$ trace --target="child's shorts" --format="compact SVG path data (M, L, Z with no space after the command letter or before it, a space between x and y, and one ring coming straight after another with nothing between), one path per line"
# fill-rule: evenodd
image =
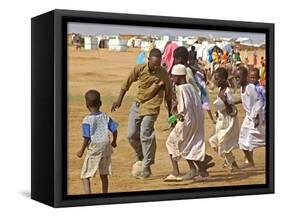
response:
M85 179L87 178L94 177L96 173L96 172L99 168L99 170L100 175L111 175L111 155L102 157L98 155L94 156L91 156L87 155L84 161L84 163L81 172L81 179Z

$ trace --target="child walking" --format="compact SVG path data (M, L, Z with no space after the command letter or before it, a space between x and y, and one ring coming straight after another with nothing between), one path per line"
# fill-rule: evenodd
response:
M214 74L215 84L219 89L218 98L214 101L214 105L216 109L217 119L214 135L210 136L209 142L212 148L223 158L224 158L225 164L230 170L230 171L234 171L238 169L238 166L235 160L235 158L232 152L233 149L238 148L239 128L239 124L237 114L237 110L234 105L235 101L230 89L229 90L227 81L228 77L228 74L226 69L221 67L216 70Z
M107 194L108 190L108 177L111 173L111 160L112 148L117 146L116 142L117 138L117 130L118 124L111 119L107 114L99 110L102 104L99 91L94 90L90 90L85 93L86 106L91 113L85 117L82 124L83 138L84 138L82 146L76 155L80 158L83 156L85 149L88 149L85 157L83 166L81 172L81 178L83 182L84 190L86 194L91 194L91 189L90 178L95 176L97 170L99 170L100 177L102 184L102 192ZM112 143L110 140L109 132L111 132L113 136Z
M244 67L240 67L235 71L235 76L238 83L241 87L241 99L243 107L246 113L246 115L242 124L240 131L239 139L239 143L240 149L242 149L244 153L246 158L246 162L242 166L242 168L254 167L255 166L253 154L254 149L265 145L265 128L261 125L264 119L264 115L263 108L264 105L261 98L258 93L254 84L249 83L248 76L248 70Z
M198 171L194 164L198 165L200 177L208 177L207 168L215 165L209 163L207 167L205 163L205 153L204 130L204 119L201 101L197 92L194 86L186 81L186 68L183 64L174 65L171 73L173 81L176 86L176 94L178 103L177 106L177 118L178 120L174 128L171 132L166 142L166 146L170 157L173 168L173 172L163 181L180 181L193 178L198 175ZM177 161L181 158L186 159L190 167L190 171L181 178Z

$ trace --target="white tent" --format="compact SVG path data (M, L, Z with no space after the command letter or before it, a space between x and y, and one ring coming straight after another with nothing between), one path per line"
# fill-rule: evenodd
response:
M127 51L127 41L125 40L121 40L118 38L114 38L116 39L110 39L108 43L109 49L109 50L113 51L124 52L122 51Z
M141 50L145 52L148 52L152 44L151 42L143 41L141 43Z
M143 40L142 42L142 39L138 38L135 39L134 47L141 48L142 44Z
M163 54L165 46L167 44L168 40L156 40L155 43L156 48L158 48Z
M93 36L84 36L84 49L87 50L97 49L99 48L98 44L98 40L97 37Z
M206 43L202 44L199 48L198 46L197 53L197 58L202 58L203 61L207 61L208 57L208 53L210 49L211 49L216 45L214 44L207 44Z

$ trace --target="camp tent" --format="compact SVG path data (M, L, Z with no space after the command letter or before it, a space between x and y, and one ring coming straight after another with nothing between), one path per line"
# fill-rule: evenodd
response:
M87 50L98 49L99 45L98 47L98 41L97 37L93 36L84 36L84 49Z
M127 41L125 40L121 40L117 37L115 38L113 38L109 39L108 46L109 46L109 50L114 51L120 52L127 51Z

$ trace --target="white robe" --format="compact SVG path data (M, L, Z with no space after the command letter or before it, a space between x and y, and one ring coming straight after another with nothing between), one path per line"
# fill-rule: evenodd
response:
M222 157L226 153L230 153L233 149L238 148L239 128L238 116L232 117L225 112L226 107L223 101L218 97L214 102L214 105L218 114L218 116L214 134L210 137L209 142L211 146L212 147L216 147L218 151L218 152ZM225 91L226 99L228 103L228 104L233 105L235 101L230 89L228 87Z
M256 89L254 84L248 84L246 88L244 93L242 93L242 88L241 91L241 98L243 107L246 113L243 123L241 127L239 138L239 143L240 149L252 151L255 148L266 145L265 144L265 128L262 123L263 123L264 116L263 107L263 103ZM254 119L259 113L259 124L257 128L254 127Z
M178 121L175 127L171 132L166 142L166 146L169 154L175 159L177 160L182 157L183 158L189 160L203 161L205 156L204 130L204 119L201 101L198 93L195 89L193 85L189 84L184 84L182 85L178 85L176 89L176 93L178 102L177 108L179 113L184 117L184 121Z

